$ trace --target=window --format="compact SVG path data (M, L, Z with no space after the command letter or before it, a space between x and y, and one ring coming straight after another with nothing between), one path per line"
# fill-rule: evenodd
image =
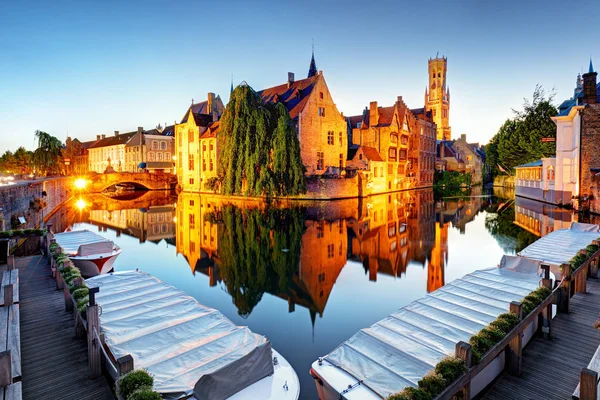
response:
M167 150L167 143L165 141L161 141L160 144L160 150Z
M317 238L322 238L324 234L324 227L322 222L319 222L317 226Z
M190 253L194 253L195 251L195 242L189 242L189 249Z
M407 156L407 150L405 149L400 149L399 154L399 159L402 160L406 160Z
M152 140L151 149L154 150L158 150L159 148L159 146L158 141L154 140L153 142Z
M396 133L392 133L390 136L390 142L393 144L397 144L398 142L398 135Z
M334 143L334 132L332 131L328 131L328 143L329 145L333 145Z
M334 244L329 244L327 247L327 254L328 258L333 258L334 256Z
M361 152L359 155L359 160L362 160L363 159L363 155Z
M342 146L343 144L343 139L342 132L339 132L339 145Z
M401 138L401 144L403 145L407 145L409 140L407 135L402 135Z
M194 156L193 154L189 154L188 157L188 169L189 171L193 171L194 169Z
M206 143L203 143L202 148L202 149L205 153L206 149Z
M318 115L322 117L326 116L325 115L325 108L323 107L319 107L318 110Z
M433 115L435 118L436 114L436 109L431 110L433 111Z
M339 168L342 169L343 167L343 154L340 154L339 157Z
M323 170L324 168L324 153L322 152L317 152L317 170Z
M212 140L209 145L209 150L212 151L213 149L213 145Z
M190 206L194 206L195 204L194 200L190 200L189 203Z
M374 177L377 178L378 176L378 168L376 167L374 167Z
M163 153L159 152L157 154L157 159L158 161L162 161L163 159Z
M183 159L182 158L182 153L181 151L179 152L178 161L177 159L179 168L183 167L182 166Z
M179 136L179 145L181 148L183 144L182 141L182 133L180 133Z
M395 161L397 156L397 149L395 148L389 148L389 150L388 155L390 160Z
M441 74L439 71L438 73L438 78L442 77L441 76Z
M212 171L213 169L213 161L211 158L209 161L209 170Z
M154 161L155 159L155 154L152 152L150 152L148 156L149 160L150 161Z
M206 171L206 161L207 160L203 159L202 166L202 171Z
M392 175L393 173L393 164L388 164L388 175Z
M195 229L195 215L193 214L189 214L188 218L189 220L189 228L191 229Z
M341 220L338 220L339 235L340 234L344 233L343 232L343 220L339 219Z
M167 153L164 153L164 158L166 161L170 161L171 159L171 154L169 152L165 152Z
M547 169L547 180L554 180L555 178L554 170L553 166L549 166Z
M320 99L324 99L324 95L323 92L320 92L319 97L320 95Z
M318 276L318 282L323 282L325 279L325 273L320 273Z

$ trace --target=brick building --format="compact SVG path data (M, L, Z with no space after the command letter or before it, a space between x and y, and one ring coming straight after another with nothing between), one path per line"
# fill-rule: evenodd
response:
M206 184L209 179L217 176L217 162L218 152L216 136L220 125L219 121L225 107L220 97L212 93L208 93L206 101L190 105L179 124L175 125L176 159L178 183L183 190L194 192L208 191Z

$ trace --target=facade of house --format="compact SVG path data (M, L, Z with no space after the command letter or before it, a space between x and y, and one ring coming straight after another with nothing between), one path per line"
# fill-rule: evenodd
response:
M417 119L417 129L416 134L411 136L409 151L409 157L414 164L418 166L417 178L419 187L428 187L433 185L436 159L437 143L436 139L437 133L437 129L432 117L432 112L424 110L424 108L410 110Z
M453 146L453 141L438 141L437 145L437 149L436 170L439 172L447 171L451 172L455 171L463 174L466 170L465 163L460 154L456 150Z
M556 125L556 156L516 167L517 175L515 187L516 195L559 205L571 204L578 210L587 209L595 213L600 213L600 197L598 173L600 173L600 87L597 83L597 75L590 60L589 72L578 78L573 97L560 105L558 115L552 118Z
M313 58L307 79L295 80L294 74L290 72L286 83L259 91L262 100L268 103L282 103L287 109L295 124L299 139L301 156L307 175L329 175L340 176L345 174L345 170L348 151L347 132L346 120L338 110L330 92L322 72L315 70Z
M125 163L127 172L139 172L145 170L151 173L174 173L174 126L168 126L164 128L159 125L157 128L150 130L144 130L140 126L133 137L127 143L125 149Z
M425 107L427 111L431 111L433 120L437 128L437 140L451 140L451 129L449 125L450 95L449 86L448 88L446 79L447 67L447 57L437 57L428 61L428 66L429 84L425 90Z
M184 115L180 123L175 125L175 150L178 182L182 190L193 192L210 191L206 184L209 179L217 176L217 163L218 151L216 138L220 124L219 120L225 108L220 98L213 93L208 93L207 100L190 106Z
M460 138L453 141L452 147L454 148L464 162L465 168L465 172L471 174L473 184L481 184L483 179L483 172L484 160L483 152L481 151L478 143L467 143L466 134L461 134Z
M89 171L89 148L97 142L94 139L93 141L81 142L80 146L78 146L78 152L73 157L71 161L73 174L78 175L86 175ZM73 140L78 140L77 138Z
M125 148L130 139L137 133L135 132L120 134L116 130L112 136L101 135L97 135L97 139L95 143L91 145L88 149L89 171L98 173L111 172L126 172Z

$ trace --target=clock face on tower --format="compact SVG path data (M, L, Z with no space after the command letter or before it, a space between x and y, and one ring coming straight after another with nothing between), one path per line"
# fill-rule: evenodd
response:
M437 84L433 83L432 82L431 89L435 89L436 87L436 85Z

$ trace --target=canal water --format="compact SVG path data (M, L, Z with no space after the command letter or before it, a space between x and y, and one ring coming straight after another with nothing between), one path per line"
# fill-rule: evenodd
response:
M309 373L311 363L357 332L416 299L474 270L496 266L504 254L514 254L544 234L568 226L573 216L569 212L515 197L511 192L473 193L469 196L437 197L432 190L418 190L344 201L268 204L193 194L174 196L160 192L133 192L111 198L101 195L82 195L61 208L52 218L55 231L91 229L116 242L124 250L115 263L115 271L141 269L183 290L201 303L219 310L238 325L244 325L270 339L273 345L294 367L300 379L302 399L316 399L315 384Z

